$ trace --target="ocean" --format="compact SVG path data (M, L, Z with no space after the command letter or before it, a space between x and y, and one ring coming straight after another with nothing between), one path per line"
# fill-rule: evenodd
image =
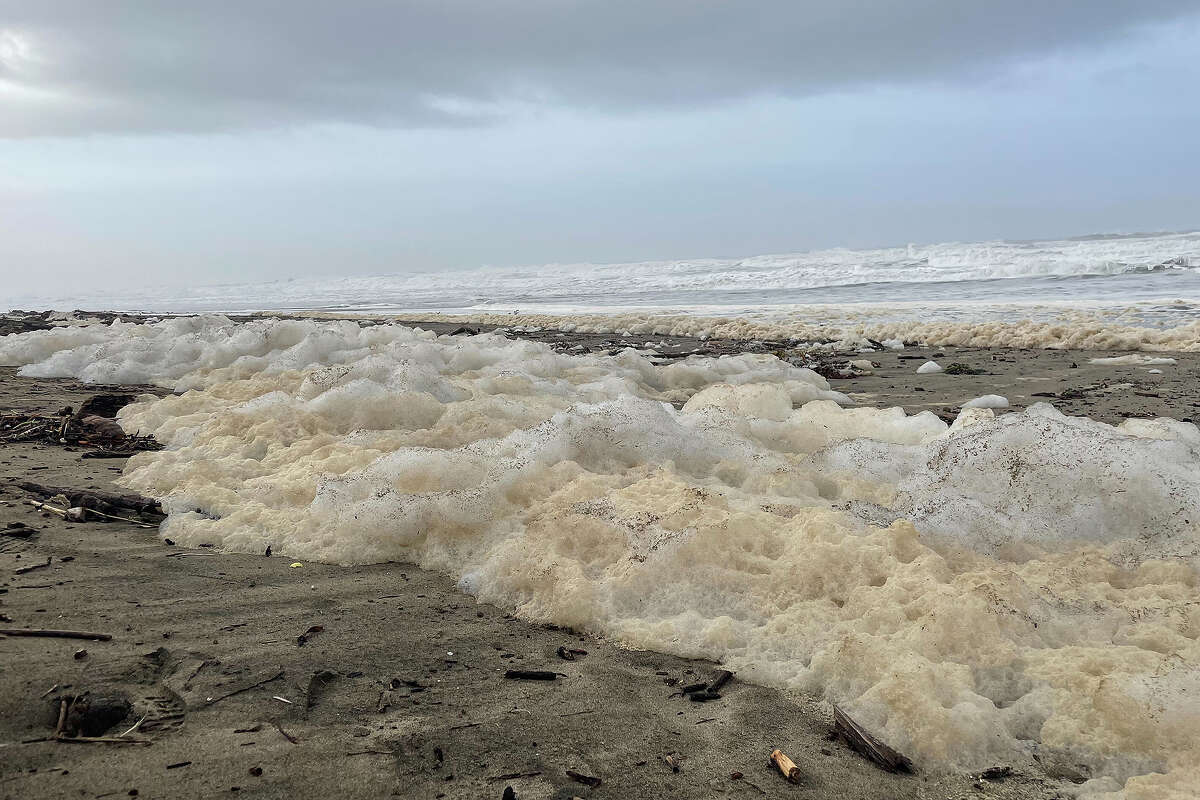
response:
M613 264L552 264L512 268L412 271L413 265L398 265L395 274L311 277L265 282L186 287L124 286L106 293L10 296L10 307L67 310L75 308L160 312L328 311L349 313L542 314L615 313L802 316L808 307L854 307L884 318L993 319L1051 319L1063 312L1086 309L1120 318L1122 322L1157 327L1171 327L1200 319L1200 232L1089 236L1058 240L947 243L868 249L829 249L789 254L723 259L710 258Z

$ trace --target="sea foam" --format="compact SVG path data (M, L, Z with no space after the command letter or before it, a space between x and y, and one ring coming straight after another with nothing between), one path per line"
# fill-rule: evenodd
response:
M951 427L932 414L852 407L819 376L768 356L691 358L663 366L630 349L614 356L563 355L541 344L494 335L447 337L395 325L266 320L243 324L205 317L45 331L0 338L0 363L22 364L22 374L108 382L155 382L180 392L162 399L147 396L120 412L123 427L157 435L167 449L132 457L121 482L162 500L169 514L161 533L179 543L345 563L407 559L454 576L465 591L531 619L584 628L632 646L716 659L746 678L835 700L925 769L976 768L1032 756L1090 777L1085 796L1184 797L1200 778L1200 591L1200 431L1173 420L1131 420L1118 427L1065 416L1045 405L996 417L990 409L967 409Z

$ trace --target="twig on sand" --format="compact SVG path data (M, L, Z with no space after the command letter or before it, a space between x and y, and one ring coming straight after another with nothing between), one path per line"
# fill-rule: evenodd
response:
M112 639L111 634L63 630L37 629L0 629L0 635L14 636L83 639L98 641L108 641Z
M286 674L282 670L267 678L216 697L207 700L206 704L211 705L228 698L245 692L282 678Z
M53 736L56 738L62 735L64 727L68 706L68 701L64 699L65 700L60 700L59 711L56 728Z
M284 730L278 721L272 722L273 726L292 744L298 744L300 740L295 737Z
M140 727L147 717L144 714L143 717L136 721L133 726L132 726L125 731L120 734L119 733L119 737L124 737L133 732Z
M50 566L52 562L52 557L48 557L45 562L20 568L14 571L14 575L22 575L36 570L45 568Z
M558 677L558 673L546 670L507 670L504 676L507 679L545 681L554 681Z
M110 737L56 736L53 740L58 742L75 743L122 744L143 744L148 745L152 744L149 740L145 739L122 738L118 737Z
M580 783L588 786L592 788L596 788L602 784L602 778L581 774L572 770L566 770L566 775L573 780Z

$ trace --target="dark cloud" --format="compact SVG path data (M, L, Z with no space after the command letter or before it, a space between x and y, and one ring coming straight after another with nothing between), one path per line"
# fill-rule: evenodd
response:
M801 95L867 84L971 80L1022 59L1058 50L1103 45L1140 27L1195 13L1195 0L1060 0L1040 4L973 0L407 0L0 0L0 136L72 135L92 132L221 131L334 121L403 126L478 125L502 116L515 104L619 111L647 107L702 105L757 94Z

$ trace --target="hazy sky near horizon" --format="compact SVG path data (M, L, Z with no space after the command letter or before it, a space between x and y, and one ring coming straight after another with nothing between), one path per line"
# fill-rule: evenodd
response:
M394 0L209 0L0 0L0 272L14 294L53 285L183 284L552 262L599 262L750 255L812 248L1200 228L1200 63L1200 4L1165 0L1063 0L1034 6L1001 2L850 0Z

